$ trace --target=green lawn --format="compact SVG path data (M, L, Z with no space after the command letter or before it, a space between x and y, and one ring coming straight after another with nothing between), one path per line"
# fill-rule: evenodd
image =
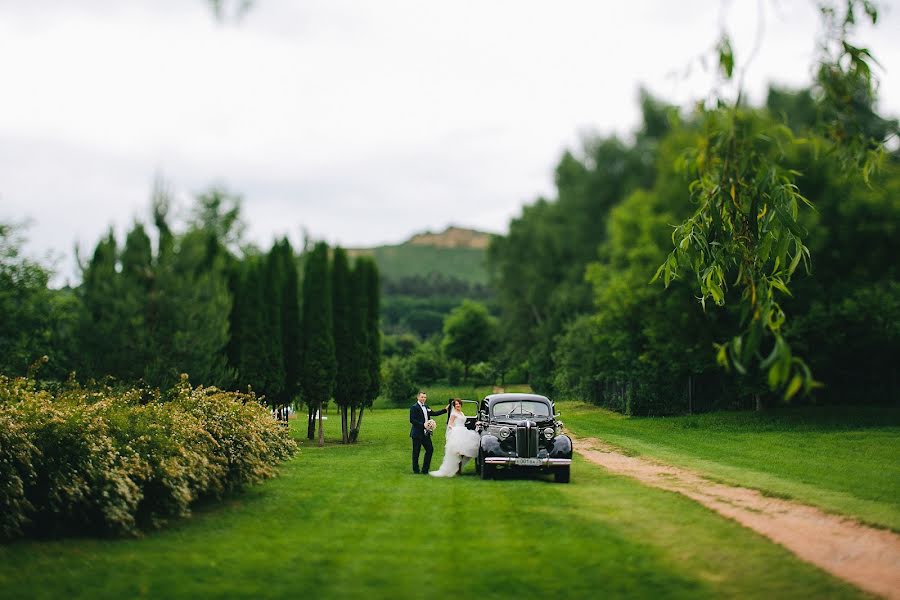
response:
M143 597L168 598L442 598L462 594L490 598L580 598L863 597L859 591L800 561L784 549L681 496L648 488L577 459L571 485L559 485L546 480L478 480L470 467L462 478L442 480L410 474L407 410L402 408L373 410L366 414L361 442L354 446L309 447L304 440L299 455L282 467L280 477L253 488L227 502L198 510L193 517L139 539L113 540L81 539L18 542L0 547L0 598L120 598ZM335 440L340 420L329 418L327 436ZM590 423L585 410L579 423Z
M900 531L900 410L882 407L846 408L825 407L811 408L784 408L763 414L726 412L667 418L630 418L585 404L565 402L556 405L567 427L576 435L598 437L633 454L646 456L693 469L719 480L756 488L775 495L792 498L843 514L854 516L866 522Z

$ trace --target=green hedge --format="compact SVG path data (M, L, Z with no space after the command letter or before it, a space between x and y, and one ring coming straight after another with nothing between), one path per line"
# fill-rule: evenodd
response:
M54 391L40 390L32 379L0 377L0 538L10 539L28 534L51 535L85 532L116 535L134 535L147 528L158 527L170 519L189 515L191 504L201 498L221 498L224 494L274 475L276 465L294 454L297 445L253 395L221 391L215 388L193 387L185 380L164 394L143 390L85 389L73 384Z

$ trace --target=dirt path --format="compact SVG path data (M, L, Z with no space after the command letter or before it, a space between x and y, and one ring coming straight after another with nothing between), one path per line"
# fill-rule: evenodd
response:
M759 491L716 483L686 469L655 463L646 459L626 456L595 438L573 439L576 451L590 461L600 465L615 473L632 477L647 485L680 493L784 546L802 559L869 592L888 598L900 600L900 535L861 524L853 520L827 513L820 509L792 501L764 496Z

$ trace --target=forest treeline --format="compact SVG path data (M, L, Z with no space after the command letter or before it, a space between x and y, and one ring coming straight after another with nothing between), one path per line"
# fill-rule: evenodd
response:
M193 382L226 390L250 391L263 398L280 418L287 418L287 407L306 403L309 438L314 436L315 417L332 398L340 408L344 424L342 435L344 442L356 440L364 411L378 395L380 387L381 337L379 322L379 275L373 259L359 256L351 265L343 250L320 243L296 252L285 237L266 251L241 243L240 199L215 189L198 197L188 220L175 232L170 215L170 201L164 185L157 185L152 197L152 228L136 221L121 243L110 230L80 264L83 279L76 288L48 288L49 272L45 267L20 255L22 233L10 224L0 224L0 373L23 376L31 364L42 365L38 378L50 381L115 382L152 389L171 389L185 373Z
M691 278L671 281L668 288L650 281L673 247L673 229L694 211L689 178L682 168L686 152L698 148L702 140L701 121L643 93L639 97L644 121L632 138L598 137L586 141L581 151L564 153L555 170L556 197L538 199L511 222L508 235L494 239L488 253L500 307L502 344L507 363L522 365L536 391L578 398L630 414L666 414L720 408L745 408L776 399L762 370L728 371L717 365L715 345L730 338L742 319L740 303L702 304ZM742 107L745 120L763 129L783 126L792 133L780 147L790 168L798 173L798 190L814 207L797 214L810 254L808 272L800 265L782 307L787 318L785 335L795 353L804 357L821 386L807 399L845 403L895 402L900 398L895 358L900 352L900 287L896 258L900 253L900 153L888 152L881 169L866 182L861 171L847 177L815 127L824 105L808 90L793 91L771 88L763 107ZM874 139L887 139L898 124L869 111L865 124Z

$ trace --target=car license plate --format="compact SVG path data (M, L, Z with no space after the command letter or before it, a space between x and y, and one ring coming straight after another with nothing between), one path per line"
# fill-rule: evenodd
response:
M515 462L516 466L541 466L542 462L540 458L517 458Z

